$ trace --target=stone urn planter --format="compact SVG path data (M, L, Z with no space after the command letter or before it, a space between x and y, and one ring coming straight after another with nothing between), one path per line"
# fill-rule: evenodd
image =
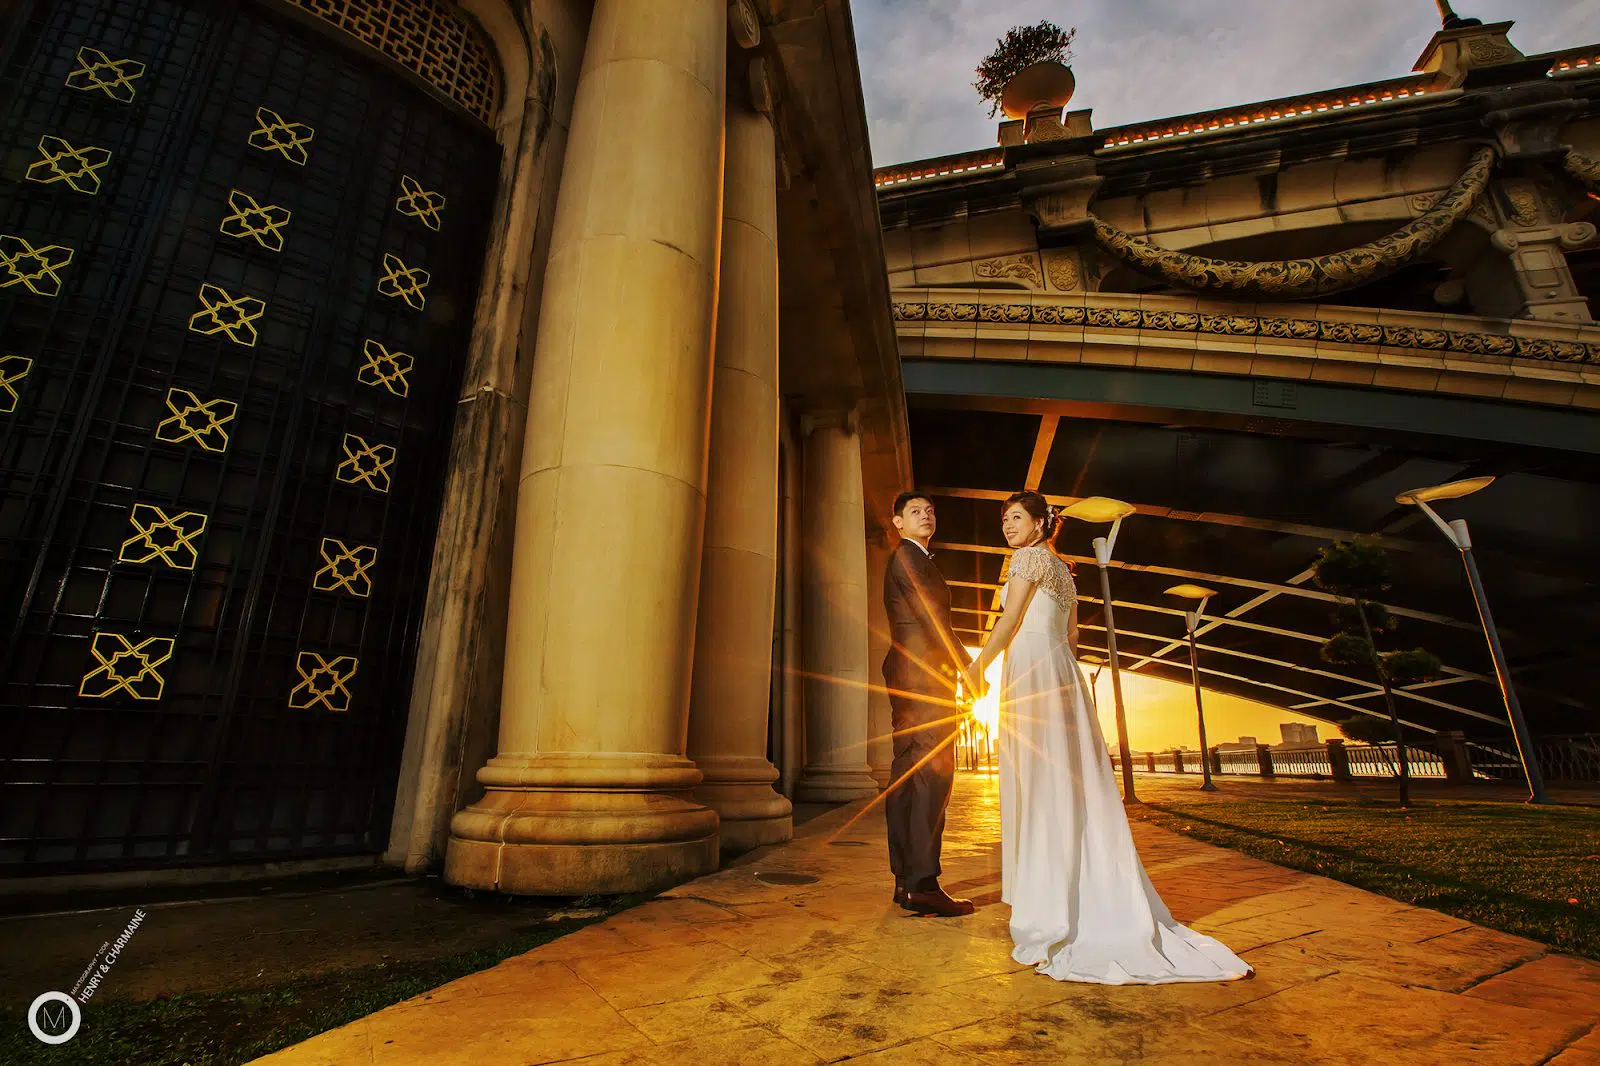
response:
M1053 60L1033 64L1021 70L1006 83L1001 94L1001 109L1009 120L1024 119L1033 111L1048 109L1058 114L1070 100L1075 90L1075 79L1070 67Z

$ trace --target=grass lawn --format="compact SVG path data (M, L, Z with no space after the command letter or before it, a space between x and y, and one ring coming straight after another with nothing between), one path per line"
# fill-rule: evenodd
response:
M20 1014L0 1015L0 1062L10 1066L25 1064L94 1064L98 1066L233 1066L288 1046L517 955L639 902L642 896L581 901L601 910L587 918L540 923L492 946L437 958L347 968L253 990L180 994L142 1002L93 1002L83 1010L82 1028L73 1040L57 1047L48 1047L33 1038Z
M1220 793L1174 795L1170 788L1151 793L1143 805L1129 808L1130 816L1280 865L1328 877L1409 903L1434 909L1495 929L1540 941L1566 953L1600 959L1600 809L1588 807L1538 807L1512 804L1421 801L1403 809L1393 802L1364 799L1283 798L1241 795L1225 787Z

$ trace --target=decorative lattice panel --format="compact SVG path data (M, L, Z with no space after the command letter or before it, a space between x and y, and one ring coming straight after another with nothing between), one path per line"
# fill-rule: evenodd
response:
M488 45L450 4L431 0L287 0L292 4L343 30L424 78L431 84L486 123L493 123L498 97L498 80Z
M370 853L386 842L433 538L500 153L488 129L380 59L272 3L237 0L24 0L0 4L0 184L0 875ZM465 55L428 4L349 3L381 41L427 41L426 55Z

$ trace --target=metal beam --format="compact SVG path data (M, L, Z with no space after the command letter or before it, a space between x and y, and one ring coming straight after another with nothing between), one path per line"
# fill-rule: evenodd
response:
M1059 421L1059 415L1042 415L1041 421L1024 487L1030 491L1037 491L1050 455Z
M1303 691L1254 679L1246 676L1232 674L1206 667L1199 667L1200 673L1235 681L1251 687L1269 690L1312 700L1321 700L1321 698ZM1327 704L1362 714L1387 719L1387 714L1334 699L1327 699ZM1439 729L1402 719L1402 724L1426 733L1439 733ZM1098 653L1103 659L1107 654L1106 648L1080 645L1080 650ZM1267 704L1287 711L1293 708L1275 704ZM1177 664L1167 663L1174 668L1178 668Z
M995 409L1073 416L1100 409L1138 408L1264 418L1281 421L1364 428L1409 435L1493 442L1600 455L1600 414L1551 406L1450 397L1407 391L1296 381L1292 408L1257 404L1253 378L1233 375L1099 367L1058 363L1023 363L982 360L909 360L902 362L902 375L907 399L922 396L960 400L969 405L985 400L1002 401Z
M1154 504L1133 504L1138 514L1174 520L1242 528L1329 541L1349 540L1364 535L1351 530L1287 522L1216 512L1190 512ZM930 494L960 499L1003 500L1011 494L1002 490L996 490L941 486L926 489ZM1403 538L1376 535L1371 538L1392 549L1410 552L1426 551L1434 547ZM1044 494L1048 501L1059 506L1067 506L1077 502L1081 497L1053 494Z
M1325 678L1365 689L1371 688L1371 683L1362 679L1240 650L1197 644L1197 650L1231 656ZM1397 688L1394 692L1424 704L1502 725L1504 719L1418 694L1407 689ZM1129 636L1155 640L1166 639L1160 636L1118 627L1119 636ZM1179 669L1187 669L1187 665L1160 660L1160 664ZM1088 630L1104 631L1102 626L1083 624L1079 627ZM1366 693L1359 696L1347 696L1343 699L1366 698ZM1332 703L1332 698L1323 698Z
M1212 581L1336 604L1340 602L1339 598L1328 593L1282 584L1220 574L1147 564L1137 564L1113 559L1110 565L1114 568L1149 573L1195 581ZM1438 624L1470 632L1480 632L1480 627L1477 622L1468 623L1435 613L1400 607L1390 607L1390 612L1395 615ZM978 544L942 542L941 550L974 552L1006 556L1011 554L1011 549ZM1068 560L1090 566L1095 565L1093 558L1083 556L1063 555ZM1502 627L1501 631L1503 635L1509 632Z

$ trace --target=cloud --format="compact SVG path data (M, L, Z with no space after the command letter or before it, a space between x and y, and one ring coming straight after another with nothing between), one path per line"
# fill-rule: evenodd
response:
M1092 108L1095 127L1101 128L1401 76L1408 72L1439 23L1433 7L1422 0L1298 0L1093 0L1069 5L1057 0L855 0L853 8L874 162L880 165L986 148L995 144L996 122L971 88L974 67L1008 28L1047 19L1079 29L1072 62L1078 87L1072 108ZM1510 39L1527 54L1600 43L1600 5L1581 0L1456 0L1455 9L1491 21L1518 9Z

